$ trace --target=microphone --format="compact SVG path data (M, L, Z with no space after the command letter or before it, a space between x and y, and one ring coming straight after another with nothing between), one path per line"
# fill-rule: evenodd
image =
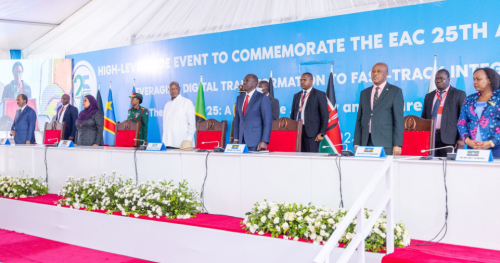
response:
M139 146L138 150L144 150L146 149L145 140L139 139L135 139L135 138L132 140L137 141L141 141L143 142L142 145Z
M211 141L207 142L202 142L202 144L211 143L217 143L217 147L214 147L214 152L224 152L224 149L220 147L219 148L220 144L219 141ZM200 151L204 151L202 150L197 150Z
M436 148L425 150L421 150L421 154L422 153L429 151L432 151L441 149L450 148L452 149L452 151L451 153L447 153L447 159L450 160L455 160L456 158L455 148L452 146L446 146L442 147Z
M346 150L342 150L340 155L343 156L354 156L354 153L351 151L347 150L348 148L347 144L335 144L337 145L329 146L322 146L323 149L328 148L329 148L342 145L343 146L345 146ZM338 156L338 154L333 153L329 153L328 156Z
M59 140L59 138L54 138L46 140L48 141L48 142L56 140L57 141L53 144L47 144L46 147L57 147Z

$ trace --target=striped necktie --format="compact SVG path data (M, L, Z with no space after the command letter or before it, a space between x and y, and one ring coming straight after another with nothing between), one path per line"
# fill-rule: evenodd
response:
M374 107L379 97L379 92L378 92L380 88L381 87L376 87L376 91L374 95L373 101L373 105Z

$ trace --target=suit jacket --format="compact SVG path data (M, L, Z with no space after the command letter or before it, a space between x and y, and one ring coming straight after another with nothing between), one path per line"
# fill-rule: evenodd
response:
M455 145L456 141L460 140L460 136L458 131L457 124L464 101L466 97L466 93L462 91L450 86L448 93L446 97L441 118L441 139L443 143L447 144L451 144ZM436 95L436 90L431 92L426 95L424 100L424 104L421 117L425 119L432 119L432 110L434 103L433 101Z
M26 144L26 141L30 141L31 144L35 143L35 130L37 118L36 112L30 107L27 104L26 107L19 115L19 111L17 111L11 130L15 131L14 140L16 144Z
M65 129L64 140L68 140L70 136L74 138L75 138L76 130L76 121L78 117L78 109L72 105L68 104L66 111L64 114L63 121L65 124ZM62 109L62 105L58 107L56 111L56 115L53 117L52 121L56 121L60 111Z
M101 111L97 111L92 117L86 120L81 123L76 122L77 132L75 139L75 143L82 146L91 146L96 143L99 146L104 146L103 139L104 120L104 116Z
M304 125L305 129L305 134L302 136L311 137L315 137L319 134L326 134L329 116L326 95L325 93L319 90L312 88L309 95L304 109L303 109L305 116L305 121ZM292 104L292 108L290 118L296 120L300 104L300 100L303 92L302 90L294 95Z
M354 145L366 146L368 142L370 125L371 119L371 137L372 143L376 146L383 146L387 154L392 154L392 146L402 146L403 142L404 120L403 121L404 109L404 102L402 90L398 87L387 83L372 111L371 106L371 94L373 86L365 89L361 92L357 117L355 128Z
M280 108L279 101L277 99L270 95L268 95L268 97L271 103L272 112L272 116L273 120L275 120L279 119L280 113Z
M248 147L256 147L261 142L269 143L272 124L272 116L271 103L268 97L261 93L255 91L249 102L244 117L242 112L244 101L245 101L246 93L242 93L237 97L236 110L234 121L234 139L242 142L243 137Z

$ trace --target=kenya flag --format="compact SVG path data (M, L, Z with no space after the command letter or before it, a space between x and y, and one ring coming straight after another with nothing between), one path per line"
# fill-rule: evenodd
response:
M336 100L334 86L334 81L333 74L331 71L329 78L326 94L327 98L329 115L327 130L325 138L321 141L320 146L319 152L339 153L343 150L342 143L342 137L339 125L339 121L338 116Z

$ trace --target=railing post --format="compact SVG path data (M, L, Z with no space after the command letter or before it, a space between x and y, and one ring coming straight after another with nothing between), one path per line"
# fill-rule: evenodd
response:
M364 214L364 206L362 206L358 212L357 215L356 235L362 235L362 234L364 230L363 222ZM365 261L365 243L363 239L358 246L357 249L357 262L360 263L364 263Z
M386 191L390 192L390 197L388 202L386 206L386 223L387 227L386 232L386 254L394 253L394 235L393 200L394 195L393 190L393 165L394 163L391 159L391 163L389 168L386 172Z

